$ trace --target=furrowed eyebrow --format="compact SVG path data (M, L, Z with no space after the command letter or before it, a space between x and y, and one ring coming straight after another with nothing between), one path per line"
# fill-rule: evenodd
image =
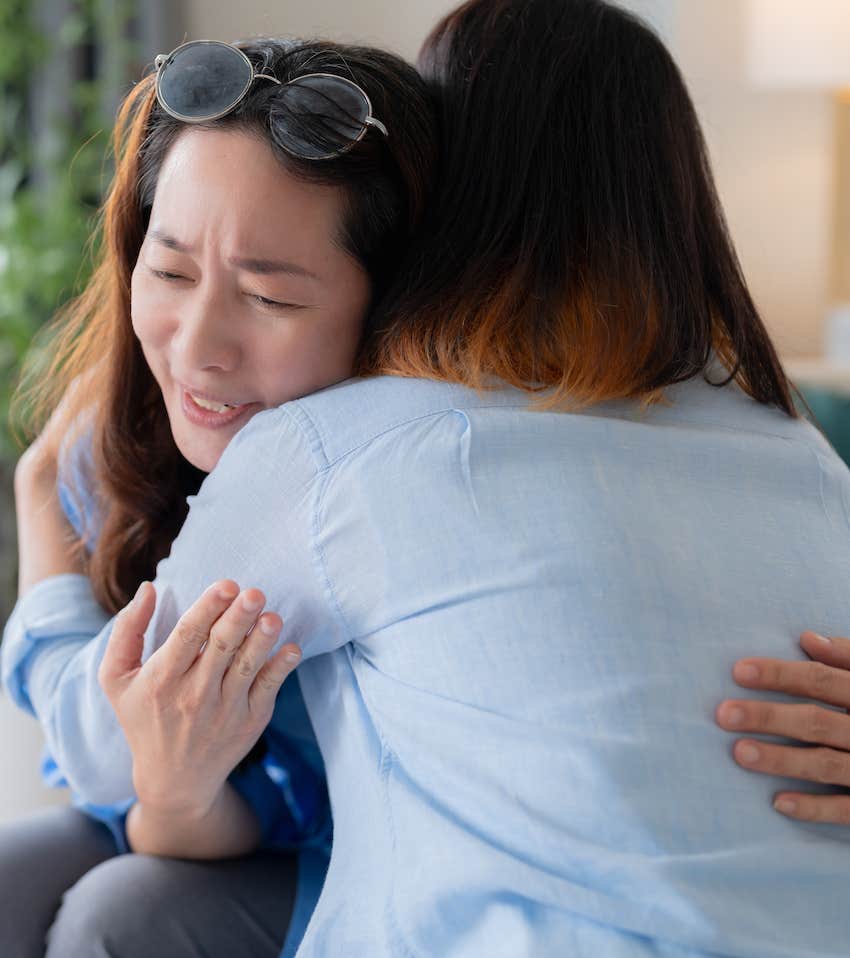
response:
M316 274L297 264L287 261L279 261L262 259L235 257L228 258L228 263L246 271L261 274L285 273L290 275L299 276L311 279L318 280Z
M252 273L264 275L279 273L319 280L316 274L297 264L289 261L281 261L247 257L229 257L228 264ZM148 234L151 239L175 251L182 253L191 253L191 247L159 229L150 229Z

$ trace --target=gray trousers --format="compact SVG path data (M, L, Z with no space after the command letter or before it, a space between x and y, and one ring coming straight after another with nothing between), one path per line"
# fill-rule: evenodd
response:
M194 861L137 854L118 854L109 829L74 808L52 808L0 826L0 957L5 958L243 958L278 958L292 911L297 873L297 857L285 852L261 851L245 857L215 861Z

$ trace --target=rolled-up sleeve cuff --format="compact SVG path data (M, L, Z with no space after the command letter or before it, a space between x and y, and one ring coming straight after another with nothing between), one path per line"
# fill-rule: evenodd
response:
M95 599L89 578L83 574L65 573L41 580L30 588L17 602L5 626L0 654L0 675L3 685L14 702L29 713L35 714L30 698L28 686L29 665L37 653L39 645L48 641L90 639L99 633L111 618Z

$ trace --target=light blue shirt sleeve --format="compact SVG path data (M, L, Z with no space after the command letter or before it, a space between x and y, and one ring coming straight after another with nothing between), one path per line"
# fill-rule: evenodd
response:
M89 579L84 575L65 574L50 577L37 583L21 597L5 627L0 662L3 684L13 701L21 708L40 719L47 742L42 754L42 777L49 786L70 786L73 804L108 826L120 851L128 851L124 823L133 797L114 803L88 801L77 787L62 771L61 756L74 755L72 766L82 780L105 756L98 756L98 763L86 762L88 749L80 746L87 742L96 743L96 730L93 711L101 710L99 720L117 725L114 714L103 696L95 695L92 687L83 686L91 707L82 707L74 717L75 725L63 728L57 725L51 703L58 690L69 683L73 684L79 669L89 666L96 670L99 660L93 639L101 631L107 638L109 617L93 596ZM53 755L60 756L59 764Z
M293 641L301 647L304 660L341 647L351 638L329 581L322 552L317 545L317 531L321 525L324 542L340 533L320 511L327 484L336 476L325 462L320 439L294 403L256 414L230 442L215 469L206 478L197 496L189 496L190 511L169 555L159 563L156 576L157 606L145 636L146 656L165 641L182 615L214 580L231 577L244 588L257 587L266 594L266 610L277 612L285 623L278 645Z
M316 586L309 544L310 515L294 521L302 497L313 493L317 471L308 445L285 412L270 410L258 415L234 438L214 473L207 477L198 496L189 497L190 514L168 557L159 564L156 577L157 607L145 640L144 660L167 639L180 617L216 578L234 578L242 587L255 586L266 592L268 609L280 612L285 624L282 641L297 641L303 646L325 616L321 586ZM48 781L70 786L77 805L114 826L134 801L131 756L121 727L96 678L114 620L96 602L87 576L62 574L40 581L19 600L5 628L0 666L4 685L16 704L40 718L47 742L43 770ZM290 847L301 842L325 849L329 846L330 820L323 769L298 759L298 748L283 734L269 739L263 760L238 767L229 779L260 817L264 844ZM294 453L284 476L280 476L269 447L294 442ZM82 515L62 486L59 499L78 533ZM276 711L277 726L286 727L286 710ZM299 569L290 581L286 567Z

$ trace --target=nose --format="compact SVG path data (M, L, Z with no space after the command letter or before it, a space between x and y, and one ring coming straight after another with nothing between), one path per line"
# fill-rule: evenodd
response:
M201 283L193 290L185 293L179 312L177 329L172 341L172 348L176 367L184 370L188 376L194 372L209 370L233 371L239 364L241 353L238 332L223 294L216 291L212 284Z

